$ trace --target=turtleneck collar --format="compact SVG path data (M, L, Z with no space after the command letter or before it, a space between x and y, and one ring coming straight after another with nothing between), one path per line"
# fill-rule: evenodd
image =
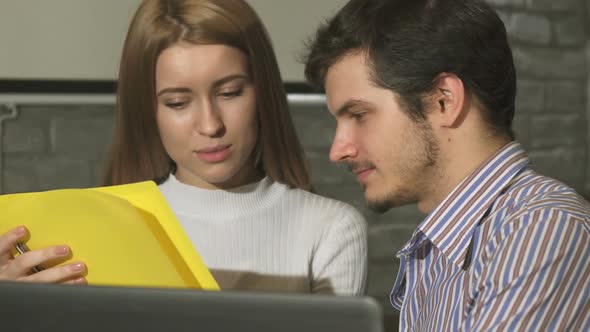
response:
M241 216L273 204L287 188L286 186L273 181L268 176L257 182L226 190L219 189L215 190L205 189L182 183L171 173L169 178L163 183L159 187L173 211L177 214L197 215L204 218L215 219L227 219Z

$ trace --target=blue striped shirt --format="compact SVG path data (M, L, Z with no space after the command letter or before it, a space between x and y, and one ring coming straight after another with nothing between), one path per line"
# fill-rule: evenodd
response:
M463 181L445 199L420 225L406 245L398 253L400 269L391 294L392 305L400 311L400 331L590 331L590 205L572 189L558 181L538 174L529 168L529 157L518 143L512 142L505 146Z

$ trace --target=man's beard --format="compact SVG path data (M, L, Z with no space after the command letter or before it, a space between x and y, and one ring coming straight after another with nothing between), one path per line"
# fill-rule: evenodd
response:
M427 122L417 122L414 131L415 138L419 139L421 143L418 151L413 156L414 158L413 165L401 165L397 171L399 175L406 174L415 175L408 177L401 177L402 185L395 189L390 189L381 197L370 199L366 198L367 207L377 213L382 214L393 208L417 203L420 198L420 188L428 188L429 182L434 180L434 175L439 171L436 168L438 164L439 148L430 126ZM361 161L359 162L352 162L348 165L352 170L368 168L370 167L375 168L375 165L369 161ZM365 186L361 185L364 192L366 192ZM374 169L378 172L380 170Z
M372 200L366 199L366 202L369 209L379 214L383 214L387 212L392 208L399 207L416 203L417 198L407 192L398 192L394 193L390 191L386 196L379 199L374 199Z
M387 197L384 199L374 200L370 200L366 199L366 203L369 209L381 214L387 212L391 207L391 197ZM348 170L353 173L357 173L359 170L372 169L376 169L375 164L367 160L362 160L360 161L351 161L347 162ZM366 185L360 183L361 188L365 193L366 189Z

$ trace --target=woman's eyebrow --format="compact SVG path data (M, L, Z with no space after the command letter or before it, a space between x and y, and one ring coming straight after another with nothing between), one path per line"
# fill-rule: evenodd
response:
M214 88L216 88L228 82L238 79L248 80L248 78L246 75L240 74L232 74L215 81L212 86Z
M163 89L157 93L157 96L159 96L166 93L189 93L193 91L189 88L183 87L169 87L171 88L167 88Z

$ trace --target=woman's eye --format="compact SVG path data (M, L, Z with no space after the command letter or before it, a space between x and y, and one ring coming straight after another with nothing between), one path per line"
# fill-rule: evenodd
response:
M181 109L185 107L187 103L183 101L172 101L168 102L165 102L165 106L172 109Z
M223 98L228 99L240 96L243 94L243 89L236 89L238 90L233 90L223 91L219 92L218 95Z

